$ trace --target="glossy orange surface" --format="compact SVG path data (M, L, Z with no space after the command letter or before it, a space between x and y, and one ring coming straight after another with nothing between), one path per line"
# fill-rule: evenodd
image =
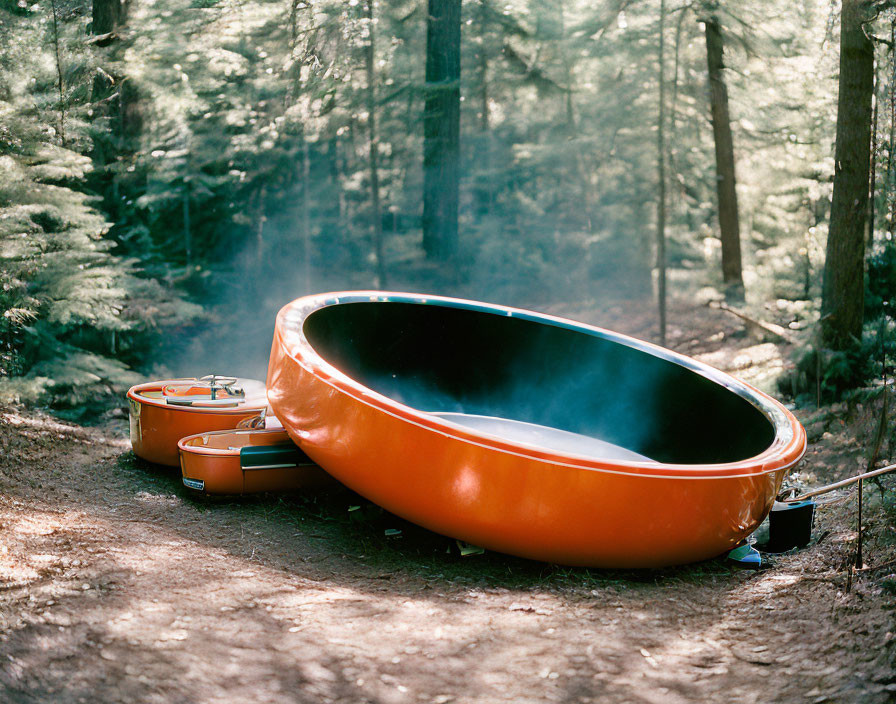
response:
M197 434L183 438L178 442L182 475L186 486L211 494L243 494L270 491L285 491L320 487L334 482L331 476L315 465L301 465L296 467L246 468L241 467L240 449L247 446L269 446L292 442L283 429L254 429L249 430L221 431ZM198 488L197 482L201 482L202 488Z
M127 393L129 412L131 445L136 455L151 462L174 467L179 466L178 441L183 437L206 431L234 429L242 422L258 415L267 406L262 382L252 382L255 387L248 387L245 398L231 400L233 405L228 407L202 406L181 406L169 404L162 390L167 386L185 384L185 380L161 380L133 386Z
M687 563L720 555L755 530L768 512L785 474L801 458L806 446L805 432L793 415L768 396L706 365L654 346L582 324L520 310L437 297L375 292L349 292L305 297L286 306L278 314L267 381L269 403L294 441L315 461L344 484L388 510L432 530L483 547L525 557L571 565L610 567L651 567ZM513 316L591 336L670 362L714 383L751 403L773 428L771 443L760 453L734 461L695 464L601 459L538 447L467 428L373 390L325 359L307 338L305 324L310 316L329 307L361 302L385 305L400 302L473 311L482 315ZM470 349L470 370L475 373L477 350Z

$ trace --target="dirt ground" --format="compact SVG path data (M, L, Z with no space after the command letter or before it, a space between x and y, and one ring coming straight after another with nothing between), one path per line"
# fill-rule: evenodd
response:
M856 544L854 494L819 508L813 544L804 550L771 558L759 571L741 570L719 560L674 569L626 572L564 568L489 553L461 558L452 542L382 513L346 490L294 495L202 500L185 493L178 473L144 464L130 453L124 416L87 429L30 410L0 409L0 702L282 703L293 702L887 702L896 700L895 528L873 486L866 491L866 570L852 574L847 568ZM688 324L672 328L670 344L761 385L786 363L786 347L750 338L733 316L701 307L699 317L681 303L671 318ZM861 434L836 408L825 414L799 409L814 443L796 478L816 485L854 473L864 464ZM638 319L611 310L563 312L647 337L650 318Z

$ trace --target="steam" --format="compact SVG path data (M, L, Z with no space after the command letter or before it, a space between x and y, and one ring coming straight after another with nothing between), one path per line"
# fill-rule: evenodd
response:
M209 254L210 270L193 276L188 283L211 317L207 321L171 334L155 356L162 364L152 372L154 376L189 376L215 373L265 379L276 312L296 297L315 292L379 288L363 210L356 213L352 225L334 214L334 205L346 201L347 193L335 179L312 179L307 218L301 211L301 183L291 185L278 192L270 185L264 212L254 207L254 196L241 204L255 232L242 227L221 235L221 254ZM460 254L463 275L456 280L448 265L434 265L424 260L418 216L410 211L383 217L389 290L445 295L536 309L564 300L581 304L612 291L625 293L632 276L621 266L597 268L591 260L595 245L582 245L580 233L560 243L558 232L546 232L533 220L525 233L507 226L507 213L478 214L467 207L462 211ZM399 193L401 210L414 209L414 193ZM305 227L310 238L311 265L305 259ZM235 245L243 248L235 255L226 251ZM324 157L312 158L312 172ZM650 291L649 281L640 291Z
M774 425L748 401L714 381L666 359L584 331L480 311L461 311L443 306L392 302L343 304L315 312L306 322L307 338L321 356L356 381L389 398L423 412L461 414L510 421L499 434L515 433L514 423L532 424L591 438L658 461L693 464L729 462L753 456L767 448L774 438Z
M563 359L540 358L534 361L523 357L516 360L503 377L503 382L484 394L476 393L454 394L447 391L434 379L416 375L380 374L358 380L379 393L412 408L436 414L459 414L509 420L550 428L607 443L639 455L657 433L656 389L664 374L659 371L630 374L623 368L610 368L601 364L564 366ZM535 444L549 443L552 448L572 452L587 445L577 438L563 438L561 434L551 434ZM507 424L502 430L494 423L494 429L504 436L529 432ZM474 351L469 362L472 370L476 363ZM620 423L620 419L637 419L638 422ZM472 426L478 422L454 420ZM479 421L480 430L488 424Z
M545 426L489 416L471 415L459 413L435 413L438 417L453 423L468 427L490 435L514 442L567 453L595 458L645 462L653 462L650 458L602 440Z

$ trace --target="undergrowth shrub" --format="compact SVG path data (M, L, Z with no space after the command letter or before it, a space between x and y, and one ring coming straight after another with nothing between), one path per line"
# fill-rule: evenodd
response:
M779 379L778 386L781 393L794 397L798 402L815 403L828 403L840 400L868 386L880 388L885 379L891 384L896 372L896 243L889 243L870 257L865 289L865 323L861 340L856 340L848 349L836 351L821 347L817 340L798 351L793 370Z

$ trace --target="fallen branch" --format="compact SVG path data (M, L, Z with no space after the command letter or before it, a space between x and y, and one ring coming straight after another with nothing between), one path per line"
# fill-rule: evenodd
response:
M712 308L716 308L727 312L779 339L786 342L791 343L795 342L793 335L785 328L776 324L756 319L734 308L723 302L715 301L711 301L707 304Z
M863 567L861 568L856 568L856 572L868 572L886 568L896 565L896 560L889 560L889 561L879 564L881 565Z
M116 32L112 31L105 34L95 35L84 41L85 44L96 44L100 46L104 46L113 40L119 38Z

